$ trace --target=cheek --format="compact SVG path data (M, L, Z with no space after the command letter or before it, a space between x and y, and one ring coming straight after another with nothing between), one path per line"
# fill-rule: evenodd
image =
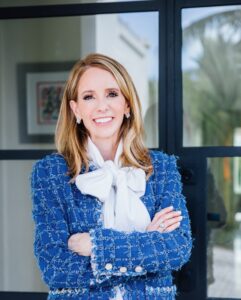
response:
M125 115L124 114L128 106L127 105L124 99L122 100L124 101L120 101L122 102L116 104L115 106L115 110L121 115L121 114Z
M82 119L87 119L89 115L90 115L92 110L91 109L88 105L81 104L80 106L79 104L79 113Z

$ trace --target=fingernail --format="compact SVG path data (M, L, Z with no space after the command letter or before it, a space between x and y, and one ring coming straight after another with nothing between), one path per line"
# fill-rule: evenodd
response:
M175 207L171 206L168 208L172 209Z
M179 219L182 220L183 218L183 216L180 216Z

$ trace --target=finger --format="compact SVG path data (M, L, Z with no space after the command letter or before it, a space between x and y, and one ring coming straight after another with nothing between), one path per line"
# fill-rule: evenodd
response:
M176 223L181 222L181 221L183 218L182 216L178 216L167 220L164 220L166 221L162 223L164 223L165 227L166 228Z
M78 245L80 234L78 233L74 234L68 239L68 248L71 250L75 250L75 249Z
M159 221L168 219L181 215L181 211L168 211L170 212L166 212L163 214L158 214L155 219L155 220L153 219L154 222L161 222Z
M171 212L164 214L166 215L161 216L155 220L153 218L152 225L157 228L161 223L165 223L166 225L167 220L170 220L180 217L181 211L173 211L175 212ZM168 224L169 226L169 223Z
M179 222L177 223L176 223L166 228L164 232L171 232L178 228L179 226L180 228L180 222Z
M162 232L166 231L167 228L171 226L180 222L183 218L183 217L179 215L179 216L171 218L171 219L164 220L157 222L156 223L152 225L153 230L159 230L157 231Z
M75 238L71 238L73 237L69 238L68 243L68 247L70 250L74 250L74 248L76 244Z
M156 213L152 221L155 223L159 218L167 213L172 211L173 210L173 206L168 206L170 207L167 207Z
M168 233L173 231L179 227L180 227L180 222L178 222L168 227L163 230L163 229L159 227L157 230L158 231L161 233Z
M161 217L162 220L166 220L171 219L177 217L181 215L181 211L175 211L167 213L165 215Z

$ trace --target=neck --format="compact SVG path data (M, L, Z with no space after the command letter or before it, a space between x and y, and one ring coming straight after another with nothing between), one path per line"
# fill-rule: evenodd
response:
M108 160L114 160L118 144L113 142L112 140L96 140L92 140L95 145L96 145L100 152L102 156L105 161Z

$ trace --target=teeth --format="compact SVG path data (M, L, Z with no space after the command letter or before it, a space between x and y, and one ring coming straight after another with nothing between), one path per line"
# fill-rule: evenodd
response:
M95 122L98 123L105 123L110 121L113 119L110 117L106 118L103 118L95 119Z

